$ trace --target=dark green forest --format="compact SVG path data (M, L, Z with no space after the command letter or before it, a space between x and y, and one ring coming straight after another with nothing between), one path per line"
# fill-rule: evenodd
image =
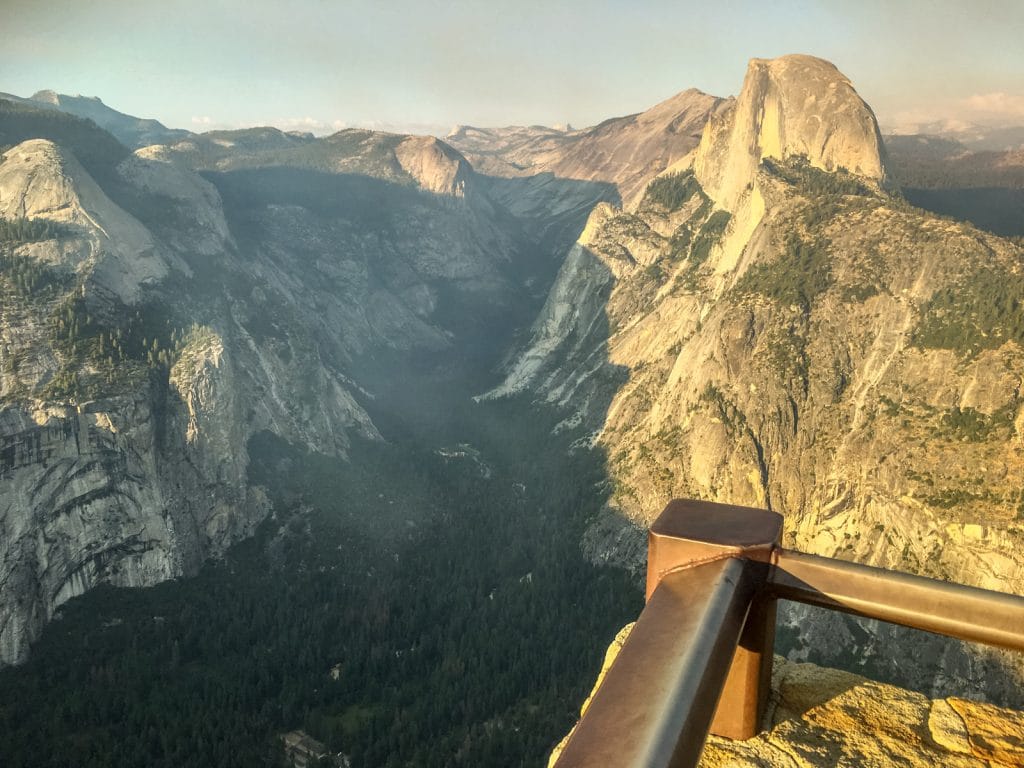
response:
M572 725L613 634L640 611L641 592L625 573L589 565L578 548L582 527L601 503L602 461L594 452L568 450L572 435L549 438L555 417L523 402L473 406L473 450L438 451L410 436L353 445L349 463L296 450L269 434L251 440L252 479L273 490L276 513L256 535L194 577L139 590L102 587L70 602L44 632L26 666L0 671L0 761L6 768L132 766L252 766L281 764L280 733L300 727L359 766L536 766Z

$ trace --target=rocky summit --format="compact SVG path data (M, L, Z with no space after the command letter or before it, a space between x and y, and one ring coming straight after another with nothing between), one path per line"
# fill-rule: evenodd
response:
M694 161L694 172L704 191L721 208L734 211L755 177L758 168L764 159L783 161L795 157L804 158L810 166L828 171L843 170L877 182L885 177L882 142L873 111L858 95L849 81L831 63L810 56L792 55L772 60L752 59L749 65L740 94L730 109L708 122Z

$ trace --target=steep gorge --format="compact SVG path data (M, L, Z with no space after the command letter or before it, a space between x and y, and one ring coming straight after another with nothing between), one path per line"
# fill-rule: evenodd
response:
M195 137L130 153L110 139L108 152L99 154L96 126L58 113L17 104L0 123L5 148L0 166L0 210L5 224L0 316L0 399L3 424L0 507L0 663L24 661L31 642L63 602L100 582L136 587L187 574L246 535L272 510L262 491L247 479L249 439L265 431L320 454L345 457L353 438L382 439L368 412L384 383L423 357L468 376L491 365L492 348L531 306L525 285L537 271L552 273L516 220L492 203L461 155L434 139L347 132L314 143L269 130L212 139ZM75 156L89 147L87 169Z

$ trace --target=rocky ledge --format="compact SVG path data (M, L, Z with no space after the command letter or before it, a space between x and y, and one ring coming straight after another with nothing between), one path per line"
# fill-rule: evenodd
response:
M742 742L709 736L700 763L700 768L804 768L828 766L915 767L995 768L1024 766L1024 713L955 697L932 700L926 696L849 673L805 663L794 663L776 656L773 672L772 689L765 725L767 729L754 739ZM621 631L609 648L595 691L632 628L631 624ZM553 767L568 736L553 750L548 767ZM590 699L581 708L585 714Z

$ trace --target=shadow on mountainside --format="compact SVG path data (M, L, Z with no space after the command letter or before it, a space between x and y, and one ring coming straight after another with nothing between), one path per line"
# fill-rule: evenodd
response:
M606 423L611 405L632 374L629 368L609 360L610 319L607 304L616 280L603 258L578 243L563 264L563 271L533 328L533 335L521 355L506 367L507 380L489 395L526 391L537 402L564 406L558 428L579 435L577 446L590 443ZM931 696L981 697L1004 706L1024 707L1024 687L1019 658L1006 652L878 622L867 621L803 606L788 606L781 612L777 650L796 660L805 660L858 673ZM591 561L635 567L646 559L645 531L641 531L616 511L614 500L616 473L601 445L593 449L601 463L603 480L599 511L590 520L584 532L583 546ZM617 402L616 413L630 412L630 403ZM730 503L731 499L715 496L706 500ZM649 510L656 515L661 506Z
M360 400L383 424L428 418L422 404L428 389L437 403L469 398L495 386L499 364L524 342L563 261L596 201L618 197L613 184L546 178L532 208L510 210L498 189L536 185L538 180L477 177L480 186L458 199L367 176L278 167L202 174L218 188L238 253L239 270L250 275L237 286L238 299L247 300L257 281L264 283L257 315L250 323L254 328L281 314L275 293L298 305L293 308L313 334L325 358L374 395ZM574 201L558 209L546 205L557 197ZM431 417L435 430L444 423L444 417Z
M903 193L909 202L925 210L941 215L969 221L980 228L1005 237L1024 237L1024 189L1000 187L974 187L970 188L944 188L938 189L904 188Z

